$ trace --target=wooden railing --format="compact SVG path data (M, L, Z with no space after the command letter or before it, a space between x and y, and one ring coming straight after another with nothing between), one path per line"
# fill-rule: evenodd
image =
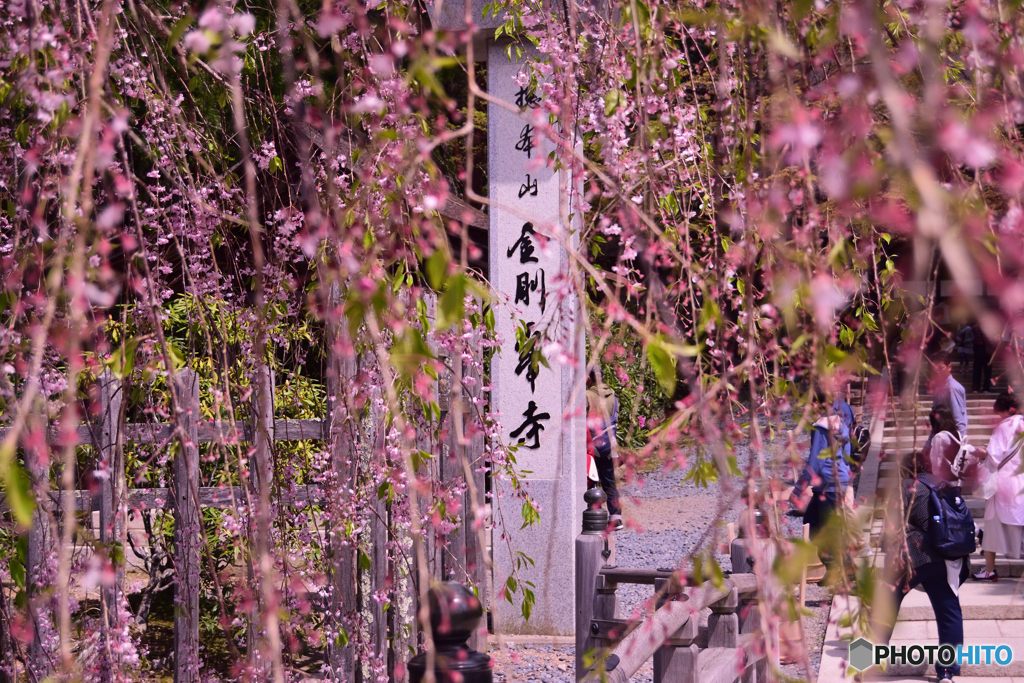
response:
M755 635L760 626L755 575L751 573L730 573L718 584L706 581L699 585L680 586L675 571L623 568L607 565L607 538L596 519L584 521L584 531L576 540L576 680L626 683L647 660L653 658L654 683L753 683L765 679L768 663L764 654L756 654ZM619 584L652 584L658 599L655 611L639 622L618 618L616 590ZM707 608L712 609L706 627L700 626L700 612Z

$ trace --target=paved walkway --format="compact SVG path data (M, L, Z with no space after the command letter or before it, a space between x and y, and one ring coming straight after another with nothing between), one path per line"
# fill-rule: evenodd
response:
M987 683L1024 683L1024 560L997 559L998 583L968 581L961 589L960 596L965 622L965 645L1010 645L1015 657L1009 666L987 665L965 665L957 682L983 681ZM884 557L877 549L885 501L894 489L897 457L922 447L930 431L927 415L932 403L924 398L914 407L898 408L899 432L892 412L883 423L874 428L872 450L862 473L858 495L875 513L869 524L872 552L862 560L880 568L884 565ZM851 599L837 596L833 601L824 643L818 681L824 683L855 680L854 670L847 668L848 643L851 639L851 629L837 626L851 610ZM937 644L938 635L934 615L926 594L914 589L904 600L891 641L891 645ZM968 394L969 440L983 448L997 422L991 408L997 393ZM855 679L887 682L936 680L933 667L903 665L889 667L886 673L873 669ZM965 490L969 505L979 525L984 511L984 501ZM978 552L972 558L972 573L983 568L983 557ZM969 388L969 377L958 377ZM875 457L884 452L884 458Z

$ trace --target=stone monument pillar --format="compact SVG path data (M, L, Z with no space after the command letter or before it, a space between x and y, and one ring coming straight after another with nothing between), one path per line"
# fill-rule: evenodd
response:
M539 522L522 530L522 502L504 481L494 485L505 526L495 528L492 549L496 587L515 574L520 585L529 580L537 600L529 621L521 613L522 588L514 596L514 605L496 597L492 604L499 631L509 634L572 635L575 631L574 547L582 512L585 481L584 385L581 368L559 363L559 343L565 356L583 359L584 350L578 298L564 295L570 262L567 250L575 249L576 239L563 222L564 192L573 185L566 171L555 171L547 159L554 146L537 131L537 124L547 120L541 88L532 90L517 78L523 63L508 60L505 44L488 45L488 93L519 109L519 114L492 102L488 106L488 156L490 215L489 246L491 284L499 295L494 303L495 321L502 344L491 365L492 408L500 414L505 444L516 446L516 468L524 473L528 491L540 511ZM531 363L531 348L546 349L550 367ZM513 551L525 553L535 564L518 561ZM501 539L502 532L510 537L510 544Z

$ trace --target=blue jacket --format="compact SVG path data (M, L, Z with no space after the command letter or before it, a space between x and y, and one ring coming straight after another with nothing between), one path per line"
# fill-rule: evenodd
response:
M813 484L813 490L815 494L827 493L831 497L835 497L840 488L844 488L849 484L850 476L849 458L850 454L849 433L845 426L842 433L834 438L836 449L836 459L832 458L832 450L829 446L829 437L827 428L816 425L812 429L810 450L807 464L796 484L796 491L800 492L809 484Z

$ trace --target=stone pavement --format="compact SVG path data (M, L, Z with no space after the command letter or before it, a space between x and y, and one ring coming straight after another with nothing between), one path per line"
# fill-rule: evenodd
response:
M1015 656L1009 666L965 664L958 682L1024 683L1024 560L1008 560L999 556L997 562L998 582L968 582L961 587L960 598L964 616L965 645L1009 645ZM871 551L861 560L881 569L885 558L877 549L883 503L894 490L897 458L912 450L919 450L929 435L927 416L932 401L922 396L916 406L897 408L899 432L891 410L883 423L874 425L871 451L862 473L858 498L875 510L866 530L871 536ZM851 680L897 682L935 680L934 667L903 665L890 666L885 672L872 669L854 678L855 671L847 668L848 643L852 638L852 628L839 626L856 602L838 595L833 601L823 647L818 683L834 683ZM915 589L904 599L890 645L939 644L934 615L926 593ZM968 394L969 440L984 448L996 423L991 406L999 389L987 394ZM984 511L984 501L965 490L971 511L980 525ZM984 567L980 552L972 556L972 573ZM959 376L959 381L969 388L969 377Z

